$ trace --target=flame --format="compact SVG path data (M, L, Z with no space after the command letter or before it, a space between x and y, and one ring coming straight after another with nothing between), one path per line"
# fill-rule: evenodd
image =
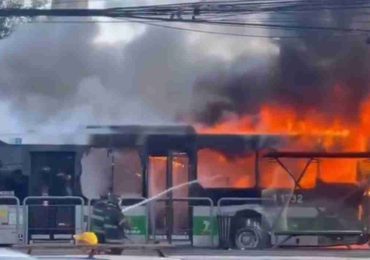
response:
M168 158L164 156L151 156L149 159L149 168L148 170L149 174L149 178L151 179L150 183L149 188L151 195L155 195L161 192L166 189L166 182L167 162ZM187 157L179 156L175 156L172 161L172 171L173 185L177 185L184 182L188 181L187 172L188 174L188 164ZM184 189L180 191L175 191L174 193L182 195L178 197L183 197L188 190Z
M205 134L227 134L250 135L280 135L288 137L289 141L278 149L283 150L314 151L320 150L327 151L368 151L368 136L370 132L370 98L361 105L357 120L351 120L341 115L329 115L313 109L301 113L288 106L264 105L257 115L248 115L241 117L228 117L213 126L195 125L198 133ZM252 172L246 168L248 163L243 163L241 158L235 161L226 160L222 154L214 151L203 151L199 156L198 176L205 176L203 181L206 182L206 176L216 173L224 176L223 184L218 183L219 186L250 187L255 184L253 177L246 177L246 172ZM319 165L314 164L308 168L306 174L302 179L300 185L305 188L313 188L317 178L324 182L337 183L357 183L359 160L351 159L321 159ZM262 186L272 186L285 187L291 185L291 181L283 171L280 165L275 164L263 163L260 171L262 176L260 182ZM288 165L290 170L296 174L300 173L304 167L307 160L296 160ZM343 96L340 88L338 88L335 95ZM243 161L248 161L247 157Z
M211 188L229 187L243 188L247 188L251 187L255 185L255 168L254 161L255 163L254 155L246 157L229 159L220 153L216 151L209 149L203 149L198 152L198 179L202 185Z
M241 118L235 118L227 119L211 127L196 125L197 130L199 133L210 134L221 134L264 135L280 135L322 137L347 137L351 135L352 129L344 124L340 118L330 119L330 123L327 122L327 117L321 116L314 110L307 112L305 118L301 119L297 112L292 109L285 107L271 106L263 106L256 120L256 116L245 116ZM370 116L366 119L370 128ZM370 105L366 108L370 113Z

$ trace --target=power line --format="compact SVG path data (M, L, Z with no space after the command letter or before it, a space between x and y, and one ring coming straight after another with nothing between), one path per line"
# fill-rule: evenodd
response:
M140 22L147 25L149 25L159 27L184 31L194 32L212 34L222 35L235 36L247 37L254 38L260 38L277 39L275 40L282 39L296 39L303 38L303 35L290 36L282 35L277 35L273 36L269 35L264 35L246 34L242 34L226 32L221 32L209 31L197 29L192 29L180 27L165 25L161 24L157 24L146 22Z
M113 20L109 21L93 21L89 20L79 21L74 20L62 21L34 21L30 23L53 24L112 24L133 23L137 23L151 26L156 27L176 30L180 31L200 33L216 35L227 36L231 36L251 38L261 38L277 40L296 39L301 39L305 37L309 36L309 34L291 35L270 35L250 34L234 33L217 31L203 30L202 29L186 28L177 26L173 26L162 24L154 23L143 21L126 20L124 21ZM344 34L325 35L326 38L341 37L347 36ZM317 34L314 35L317 37Z
M173 20L167 18L153 17L138 16L132 15L127 18L132 18L144 20L160 21L165 22L176 22L192 24L208 24L212 25L235 26L241 26L256 27L260 27L272 29L277 29L281 30L285 29L304 30L319 30L328 31L349 32L357 32L370 33L370 29L356 28L335 27L331 27L308 25L300 25L265 23L240 22L223 21L209 20L198 20L200 19L192 20L179 19Z
M179 6L184 7L183 11L191 14L194 9L194 4L212 4L217 3L217 8L210 8L206 9L206 14L210 14L219 15L225 15L229 14L235 17L235 15L242 12L246 13L246 9L239 8L242 6L254 4L258 7L264 4L273 5L273 8L261 8L261 10L273 10L278 13L284 11L291 10L292 6L302 8L302 4L307 7L307 1L297 0L286 0L276 1L266 0L234 1L231 0L227 1L223 1L191 2L176 4L158 5L114 8L102 9L0 9L0 17L23 16L33 17L40 16L83 16L87 17L94 16L136 19L151 21L170 22L175 22L193 24L203 24L223 26L238 26L262 28L281 30L303 30L330 31L352 33L354 32L369 33L370 29L360 28L333 27L327 26L301 24L261 22L248 22L228 20L190 19L183 19L180 17L175 19L167 16L172 11ZM314 3L321 5L338 5L334 0L324 1L310 0L311 8ZM353 0L351 5L358 4L362 5L370 3L370 0ZM220 7L238 7L237 9L229 10L220 8Z
M302 37L296 36L292 36L278 35L274 36L268 35L246 34L244 34L225 32L213 31L197 29L193 29L175 26L164 25L164 24L153 23L142 21L75 21L42 21L38 22L32 21L31 24L41 23L42 24L112 24L133 23L137 23L151 26L156 27L176 30L183 31L199 33L211 34L216 35L233 36L242 37L255 38L278 39L297 39Z

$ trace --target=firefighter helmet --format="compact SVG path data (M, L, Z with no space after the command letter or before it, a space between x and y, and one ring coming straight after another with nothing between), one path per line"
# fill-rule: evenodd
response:
M73 236L77 244L92 245L97 245L98 243L99 242L97 237L94 232L85 232L81 234L77 234Z

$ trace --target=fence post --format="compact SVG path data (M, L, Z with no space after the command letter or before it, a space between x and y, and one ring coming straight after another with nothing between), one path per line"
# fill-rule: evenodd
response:
M20 220L19 216L20 208L20 203L19 199L15 196L6 196L0 195L0 199L5 200L10 200L15 201L15 204L6 204L7 206L6 210L5 210L8 221L7 224L9 226L14 225L10 223L11 217L11 213L13 210L9 209L13 206L15 207L15 231L12 232L12 228L11 227L9 232L14 233L14 237L11 235L7 237L9 238L7 242L5 238L6 236L4 233L1 235L3 239L2 243L7 244L13 244L13 242L18 243L19 243L20 227Z

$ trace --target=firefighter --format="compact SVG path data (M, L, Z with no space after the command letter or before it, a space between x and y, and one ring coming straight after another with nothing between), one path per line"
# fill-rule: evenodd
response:
M99 243L116 243L120 244L124 242L125 237L125 229L129 229L129 225L127 223L124 215L121 210L120 204L121 202L118 197L112 194L109 194L105 197L103 197L94 205L92 214L91 231L97 235Z
M104 230L106 243L123 243L123 240L126 238L124 230L128 228L125 217L122 212L120 204L122 204L118 197L114 196L113 194L109 194L106 206L106 213L104 219Z
M100 243L105 243L105 242L104 221L106 212L105 207L106 209L106 200L102 196L94 205L92 212L91 221L91 231L95 233L98 239L99 244Z

